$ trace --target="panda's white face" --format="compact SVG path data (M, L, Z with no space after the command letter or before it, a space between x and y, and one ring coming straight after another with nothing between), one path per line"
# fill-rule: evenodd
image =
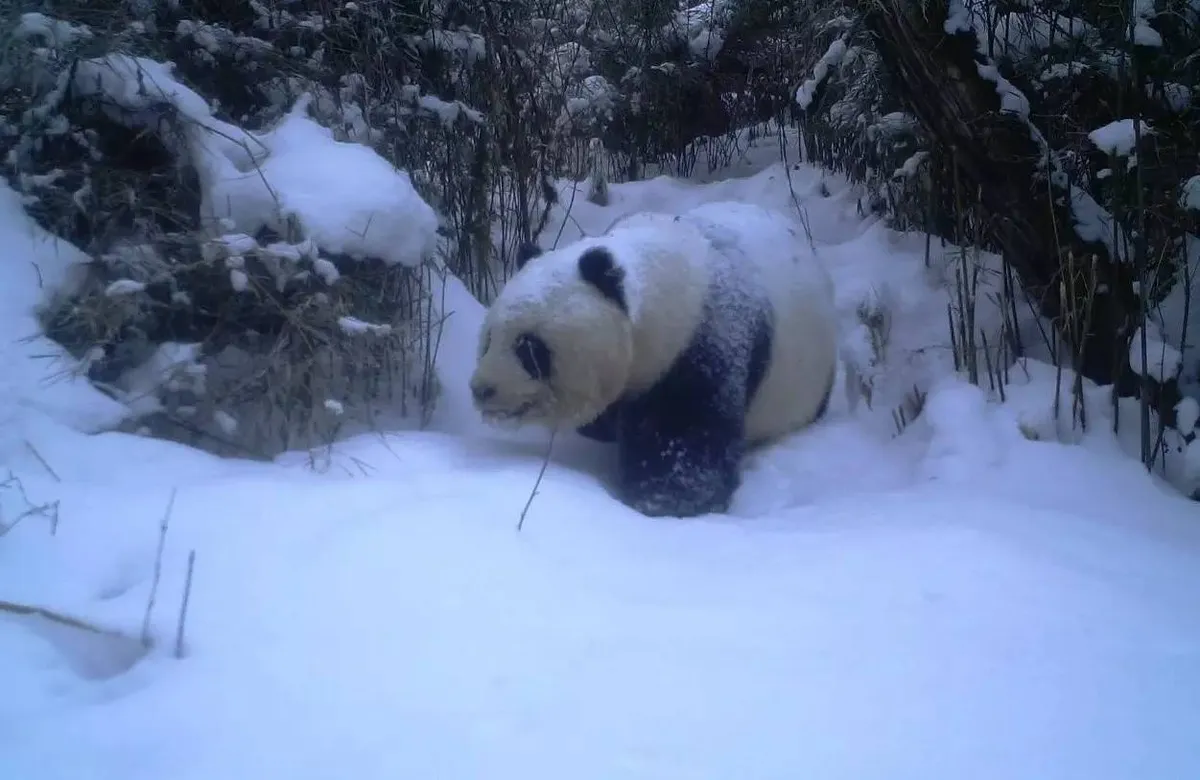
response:
M480 337L479 355L471 386L475 406L489 423L513 425L532 424L577 427L592 421L623 392L629 377L633 346L631 325L627 315L579 276L576 260L579 249L558 250L533 259L507 283L487 312Z

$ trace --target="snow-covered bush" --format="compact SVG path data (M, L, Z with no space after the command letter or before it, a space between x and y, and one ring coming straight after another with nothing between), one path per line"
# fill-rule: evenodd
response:
M1141 397L1137 420L1125 415L1117 423L1141 428L1148 460L1174 420L1180 396L1200 397L1200 320L1189 316L1200 249L1186 194L1200 140L1196 133L1200 63L1192 51L1200 29L1196 15L1137 0L1119 9L1045 2L1007 4L984 0L938 0L920 5L830 2L806 6L812 40L801 45L806 64L795 93L809 158L845 172L867 191L864 206L884 214L896 227L921 229L960 246L974 246L1001 255L1006 339L985 351L987 360L1010 362L1023 353L1073 369L1124 397ZM1133 341L1148 322L1179 359L1168 372ZM966 299L948 317L961 350L962 314L975 305ZM994 366L968 368L977 381L994 381ZM1078 379L1065 394L1078 396L1082 386Z
M327 442L336 428L373 425L382 415L418 422L429 413L437 395L431 367L435 328L421 266L436 250L438 217L407 175L363 143L387 138L373 135L360 103L339 102L317 81L267 65L262 57L277 56L277 44L209 22L180 20L156 37L168 18L132 20L125 34L99 35L82 23L26 13L11 32L3 75L9 120L0 139L4 172L23 195L28 213L93 256L84 284L44 308L43 328L80 360L79 370L131 408L129 426L227 452L262 456ZM167 49L183 40L183 67L112 50ZM188 72L227 99L215 100L185 84ZM281 32L261 23L267 10L258 6L248 28ZM312 16L292 16L297 34L312 28ZM343 77L339 98L349 98L356 80ZM239 87L230 87L229 72L248 74ZM223 68L225 78L204 79Z

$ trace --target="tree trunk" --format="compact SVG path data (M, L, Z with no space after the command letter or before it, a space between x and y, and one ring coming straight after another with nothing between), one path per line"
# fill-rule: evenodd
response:
M1001 112L1001 100L994 83L979 75L973 33L946 34L943 27L948 10L946 1L868 0L865 19L903 101L942 152L953 156L966 197L977 197L997 245L1043 313L1053 320L1074 351L1076 370L1102 385L1128 379L1126 339L1138 305L1133 290L1134 265L1114 263L1103 243L1083 241L1076 231L1065 187L1052 187L1042 170L1045 166L1044 153L1030 135L1030 127L1023 118ZM1070 271L1075 281L1065 279Z

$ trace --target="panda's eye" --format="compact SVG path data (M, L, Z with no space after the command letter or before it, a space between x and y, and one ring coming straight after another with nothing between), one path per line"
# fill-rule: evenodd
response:
M514 344L514 351L522 367L531 378L538 380L549 378L551 374L552 360L551 351L543 339L532 333L522 333L516 340Z

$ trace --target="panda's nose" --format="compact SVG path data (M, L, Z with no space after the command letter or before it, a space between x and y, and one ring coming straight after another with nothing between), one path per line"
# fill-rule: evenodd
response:
M488 401L496 395L496 388L488 384L474 384L472 388L473 395L476 401L482 403Z

